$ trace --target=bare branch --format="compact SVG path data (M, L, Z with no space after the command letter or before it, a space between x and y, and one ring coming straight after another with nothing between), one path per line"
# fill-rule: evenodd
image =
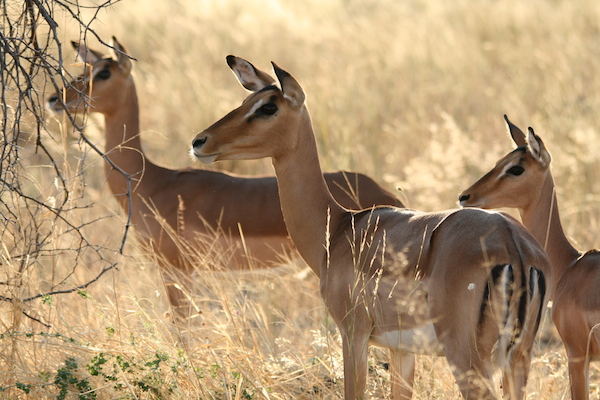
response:
M107 221L115 217L94 207L95 199L87 198L84 190L85 184L86 155L90 151L97 154L127 180L127 196L131 210L133 181L134 177L128 175L89 140L75 116L66 111L65 115L73 128L71 135L79 138L79 154L64 154L72 150L60 145L65 139L54 141L46 119L45 106L45 87L58 92L61 88L69 85L72 77L64 70L64 57L59 24L65 14L79 25L81 40L91 35L108 47L112 47L94 31L93 26L101 10L114 4L120 0L108 0L96 6L86 6L67 0L27 0L21 3L2 0L0 20L0 130L0 244L0 302L28 304L29 309L36 307L35 300L80 291L99 281L107 272L116 268L117 262L104 254L118 255L123 253L131 224L131 212L115 240L108 243L106 238L99 239L98 232L106 231ZM47 327L41 309L32 313L20 310L26 317ZM48 259L52 259L53 273L47 274ZM69 166L69 159L78 159L77 167ZM91 10L91 19L83 19Z

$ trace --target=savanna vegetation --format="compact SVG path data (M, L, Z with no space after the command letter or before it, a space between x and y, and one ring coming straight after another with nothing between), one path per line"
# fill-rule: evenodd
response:
M99 4L91 1L35 0L20 2L2 0L0 64L2 68L2 162L0 196L0 399L162 399L337 399L343 392L340 338L319 297L317 280L301 263L273 270L238 273L211 271L198 264L191 297L198 311L185 326L174 325L155 255L138 245L133 229L107 187L103 167L103 119L93 114L73 119L44 111L45 98L83 70L69 42L86 40L91 47L102 50L114 34L135 59L134 70L140 102L143 148L154 162L172 168L206 168L188 158L190 142L196 134L239 104L246 97L224 61L228 53L240 56L267 70L272 60L298 78L307 93L323 167L327 170L345 169L368 173L413 208L429 211L457 207L457 196L513 146L505 130L503 113L519 126L533 126L551 152L564 229L580 250L600 246L600 78L600 3L592 0L472 1L279 0L171 1L121 0ZM548 316L539 335L526 398L554 400L568 398L567 358ZM445 359L419 357L415 398L453 398L460 395ZM389 398L385 352L373 349L369 382L370 398ZM218 163L213 168L245 174L272 174L268 160ZM592 363L591 398L600 396L600 372Z

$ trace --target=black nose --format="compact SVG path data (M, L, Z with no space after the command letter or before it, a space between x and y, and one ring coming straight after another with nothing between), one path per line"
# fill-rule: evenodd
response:
M200 147L206 143L207 139L207 137L202 137L204 138L198 138L194 139L192 145L195 149L195 147Z
M470 195L468 194L462 194L459 198L459 202L467 201L470 197Z

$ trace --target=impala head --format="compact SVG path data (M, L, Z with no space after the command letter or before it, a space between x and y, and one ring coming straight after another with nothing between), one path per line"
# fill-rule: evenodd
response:
M534 133L533 129L529 127L527 136L504 115L511 137L518 147L498 161L494 168L459 196L460 205L464 207L498 208L503 207L512 207L522 209L533 203L533 199L539 197L544 182L549 172L551 157L540 138Z
M90 49L83 43L72 42L73 47L77 50L79 60L85 64L84 73L73 80L69 86L49 97L48 102L49 108L57 112L61 112L66 108L72 113L83 113L87 106L91 107L90 111L108 114L119 108L126 88L132 85L133 81L131 76L132 64L130 59L127 55L127 50L113 36L113 46L115 50L111 56L105 57L100 52Z
M276 157L283 148L293 147L297 138L287 134L291 127L297 126L306 113L304 108L305 94L297 81L288 73L272 63L280 87L275 86L275 80L268 74L257 69L246 60L231 55L226 58L228 64L243 87L252 92L240 106L202 132L198 133L192 143L191 154L203 163L209 163L220 160L245 159L255 159L269 157Z

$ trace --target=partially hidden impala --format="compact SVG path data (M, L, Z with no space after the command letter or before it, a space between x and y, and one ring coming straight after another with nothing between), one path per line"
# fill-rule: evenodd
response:
M132 62L125 47L113 38L114 53L109 56L88 48L85 44L72 43L81 61L86 63L85 72L62 91L54 94L49 99L49 106L57 112L67 109L72 113L94 112L102 114L105 120L106 158L133 178L132 185L131 220L138 234L160 257L161 267L173 266L185 275L190 275L199 253L213 268L226 270L270 267L280 265L297 254L284 224L277 192L277 182L274 176L250 177L208 170L190 169L173 170L154 164L145 154L141 142L138 98L132 70ZM352 209L368 208L380 204L403 206L399 200L366 175L340 171L325 174L325 179L337 201ZM125 212L129 212L127 181L124 175L105 162L106 177L109 188ZM180 315L187 315L186 297L178 289L184 282L166 286L170 301ZM196 253L191 255L190 248Z
M489 208L510 207L518 209L525 227L530 230L547 251L554 270L556 286L551 288L553 301L552 310L552 317L567 352L571 387L571 396L573 400L587 400L589 396L589 361L600 360L600 251L592 250L583 253L574 248L566 237L561 224L554 181L550 167L551 157L540 137L530 127L527 136L505 116L510 134L517 147L498 161L493 169L460 195L459 199L461 206Z
M446 355L463 396L469 399L485 399L497 397L491 379L496 359L504 372L503 389L511 398L522 399L529 370L532 346L547 299L546 286L552 283L550 263L544 251L531 234L513 218L499 213L475 209L468 209L426 213L389 206L360 211L350 211L336 202L323 179L311 119L305 103L305 93L294 77L273 63L279 86L264 76L269 76L241 58L228 55L227 62L242 85L252 93L236 109L194 137L191 151L201 162L210 163L219 160L271 158L278 181L282 210L288 230L300 254L320 279L320 293L341 334L343 345L345 400L364 399L367 374L367 350L370 343L390 349L391 391L393 399L412 398L415 354Z

